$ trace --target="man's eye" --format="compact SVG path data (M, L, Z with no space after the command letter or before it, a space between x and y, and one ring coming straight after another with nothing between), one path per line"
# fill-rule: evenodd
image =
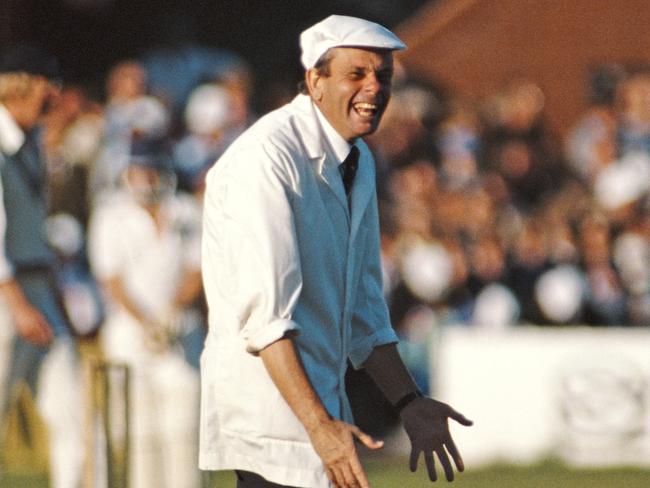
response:
M378 80L383 83L387 83L391 81L393 74L392 72L379 72L377 76Z

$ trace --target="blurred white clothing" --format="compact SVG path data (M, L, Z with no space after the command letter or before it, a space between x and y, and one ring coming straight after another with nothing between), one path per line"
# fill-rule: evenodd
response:
M25 136L5 107L0 103L0 164L5 164L1 153L12 155L17 153L25 142ZM5 250L6 215L3 200L2 182L0 178L0 281L4 281L10 279L13 274L13 268L6 255Z
M199 485L198 458L198 410L199 382L197 372L186 363L181 350L171 346L159 352L149 348L144 326L119 305L111 304L101 335L102 345L109 360L129 365L131 370L131 487L136 488L195 488ZM184 273L188 270L198 270L200 265L200 211L195 202L188 198L172 197L163 203L164 222L162 229L157 228L151 216L127 194L122 194L97 210L91 224L89 243L91 263L97 278L102 281L118 277L131 300L156 322L169 323L170 308Z
M39 381L39 394L37 399L39 410L49 429L50 453L51 486L57 488L77 488L84 461L84 446L80 442L83 438L83 419L84 414L81 387L82 381L80 368L73 340L69 338L60 338L52 346L42 366Z

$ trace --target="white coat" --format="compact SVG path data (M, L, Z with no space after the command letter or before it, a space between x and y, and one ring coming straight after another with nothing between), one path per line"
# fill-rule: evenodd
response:
M344 377L348 359L358 368L377 345L396 342L382 293L378 221L374 161L365 143L359 140L360 158L351 198L351 216L336 160L323 132L310 98L300 94L289 104L265 116L233 143L208 174L205 202L202 258L205 290L209 307L209 332L202 358L202 387L200 465L203 470L236 469L252 471L275 483L300 487L330 487L321 461L310 443L306 431L274 385L257 352L285 335L293 335L307 375L330 416L352 422L351 413L345 393Z

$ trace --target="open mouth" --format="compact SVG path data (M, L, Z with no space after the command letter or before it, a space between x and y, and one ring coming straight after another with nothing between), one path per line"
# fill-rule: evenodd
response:
M379 111L379 105L371 103L365 102L357 102L353 104L354 111L361 117L370 119L375 117Z

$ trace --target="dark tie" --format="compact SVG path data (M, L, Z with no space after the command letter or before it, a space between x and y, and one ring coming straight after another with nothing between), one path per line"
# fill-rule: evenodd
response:
M348 155L345 159L339 166L339 171L341 174L346 194L349 198L358 166L359 149L353 145Z

